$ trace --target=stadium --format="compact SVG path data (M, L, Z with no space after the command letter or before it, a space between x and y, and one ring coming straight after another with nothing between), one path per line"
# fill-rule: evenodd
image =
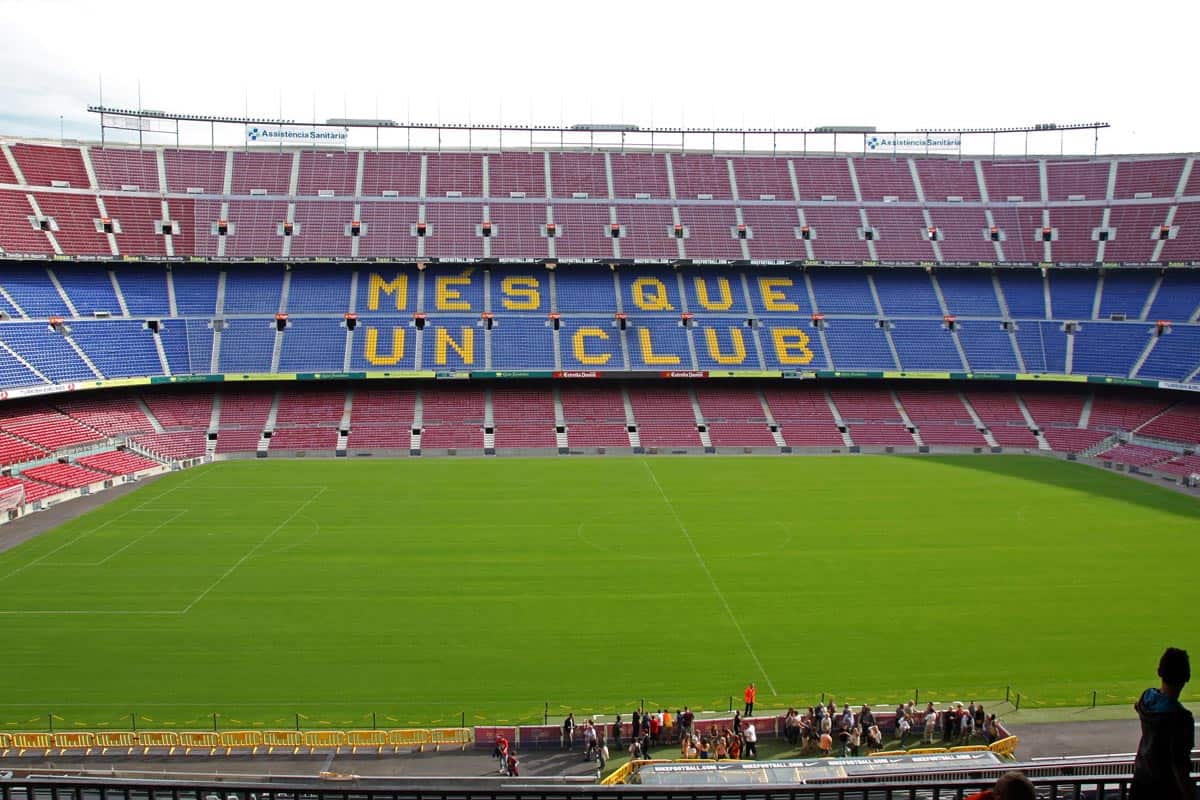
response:
M173 113L98 103L87 108L94 137L0 136L0 615L11 682L0 699L1 798L123 797L607 797L784 792L793 797L967 797L1016 765L1048 796L1128 797L1131 709L1164 646L1195 639L1195 606L1200 443L1200 166L1195 153L1101 153L1102 123L894 130L863 126L732 128L622 124L434 123ZM765 758L709 760L659 722L690 707L705 748L723 738L750 682L744 718L757 728ZM873 711L883 738L874 748L800 733L823 705ZM1120 722L1092 745L1061 749L1048 730ZM523 784L499 777L490 756L503 743L525 758ZM591 722L614 748L608 765L577 761ZM655 747L628 752L633 712L655 718ZM941 733L969 702L980 724ZM566 716L580 720L575 752L563 753Z

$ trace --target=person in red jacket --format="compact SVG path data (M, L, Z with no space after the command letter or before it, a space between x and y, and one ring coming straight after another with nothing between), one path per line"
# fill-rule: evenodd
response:
M756 697L756 690L755 685L752 681L746 688L744 693L745 709L743 717L748 717L752 716Z
M1033 785L1023 774L1016 772L1010 772L1000 777L992 788L970 796L967 800L1036 800L1036 791Z

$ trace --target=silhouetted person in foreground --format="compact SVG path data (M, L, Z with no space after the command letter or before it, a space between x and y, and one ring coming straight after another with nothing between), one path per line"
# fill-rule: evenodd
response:
M999 778L992 788L971 796L967 800L1036 800L1036 791L1031 782L1022 774L1018 772L1009 772Z
M1195 739L1193 714L1178 702L1182 689L1190 679L1190 661L1186 651L1171 647L1166 650L1160 660L1158 669L1161 685L1159 689L1148 688L1135 705L1141 724L1142 733L1134 765L1134 778L1129 800L1195 800L1195 786L1190 774L1190 755Z

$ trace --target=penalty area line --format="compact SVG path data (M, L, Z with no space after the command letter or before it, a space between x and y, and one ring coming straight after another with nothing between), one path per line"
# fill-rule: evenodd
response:
M688 529L647 461L643 458L642 463L683 535L696 559L742 640L745 646L766 682L773 696L778 696L775 687L726 598L720 589L706 562L699 551Z
M307 507L317 500L324 494L328 487L323 485L318 492L299 506L284 520L272 530L252 548L230 567L179 613L186 614L201 601L239 567L265 545L281 530L304 511Z

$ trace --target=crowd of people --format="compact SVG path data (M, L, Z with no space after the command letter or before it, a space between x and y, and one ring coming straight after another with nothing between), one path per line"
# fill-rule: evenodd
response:
M903 749L919 736L919 745L955 746L974 742L990 744L1001 736L995 714L988 714L981 704L954 702L939 711L931 701L921 710L913 700L899 705L886 723L865 703L856 713L847 702L840 711L832 698L801 711L790 707L782 720L785 740L803 753L814 750L823 755L855 756L883 749L885 727ZM1188 652L1168 647L1159 662L1160 687L1147 689L1135 705L1142 727L1130 796L1135 800L1191 800L1196 789L1190 773L1195 724L1192 714L1178 702L1182 690L1191 678ZM677 744L679 756L686 759L756 759L758 737L752 716L756 691L752 682L745 691L745 716L736 711L728 725L710 726L704 732L697 730L695 714L686 706L672 714L668 709L633 712L627 750L631 759L651 759L656 748ZM987 790L971 796L970 800L1030 800L1035 797L1033 785L1021 773L1008 773ZM605 726L587 719L582 726L583 759L598 761L602 772L610 756ZM493 754L500 762L500 773L519 776L519 763L505 736L499 736ZM562 746L573 750L578 729L572 712L562 722ZM618 713L608 732L617 749L623 746L624 722Z
M840 712L831 698L824 704L819 703L802 712L794 707L787 710L783 723L784 735L789 744L806 752L833 754L836 744L839 755L854 755L883 749L886 732L899 741L899 747L904 748L918 736L921 744L950 746L974 743L990 744L1001 737L995 714L987 714L983 706L971 702L967 707L958 701L939 711L932 702L919 710L913 701L897 706L889 724L882 726L871 707L865 704L856 712L845 703Z
M805 754L855 756L883 749L888 736L897 740L899 749L918 742L923 745L952 746L973 743L990 744L1001 737L995 714L988 714L981 704L956 702L939 711L931 702L920 710L913 701L896 706L894 715L885 721L877 718L870 705L862 705L856 713L847 703L839 710L832 698L802 711L790 707L783 718L783 734L788 743ZM571 712L562 722L562 748L572 750L581 739L583 759L599 761L601 770L610 758L609 745L635 759L655 758L655 751L665 746L678 747L678 757L720 760L757 758L758 733L753 723L746 721L754 706L754 684L750 684L745 693L746 717L738 710L726 725L714 726L704 731L697 730L695 713L687 706L674 712L664 708L632 712L629 739L625 739L625 721L619 713L610 726L587 719L580 726Z

